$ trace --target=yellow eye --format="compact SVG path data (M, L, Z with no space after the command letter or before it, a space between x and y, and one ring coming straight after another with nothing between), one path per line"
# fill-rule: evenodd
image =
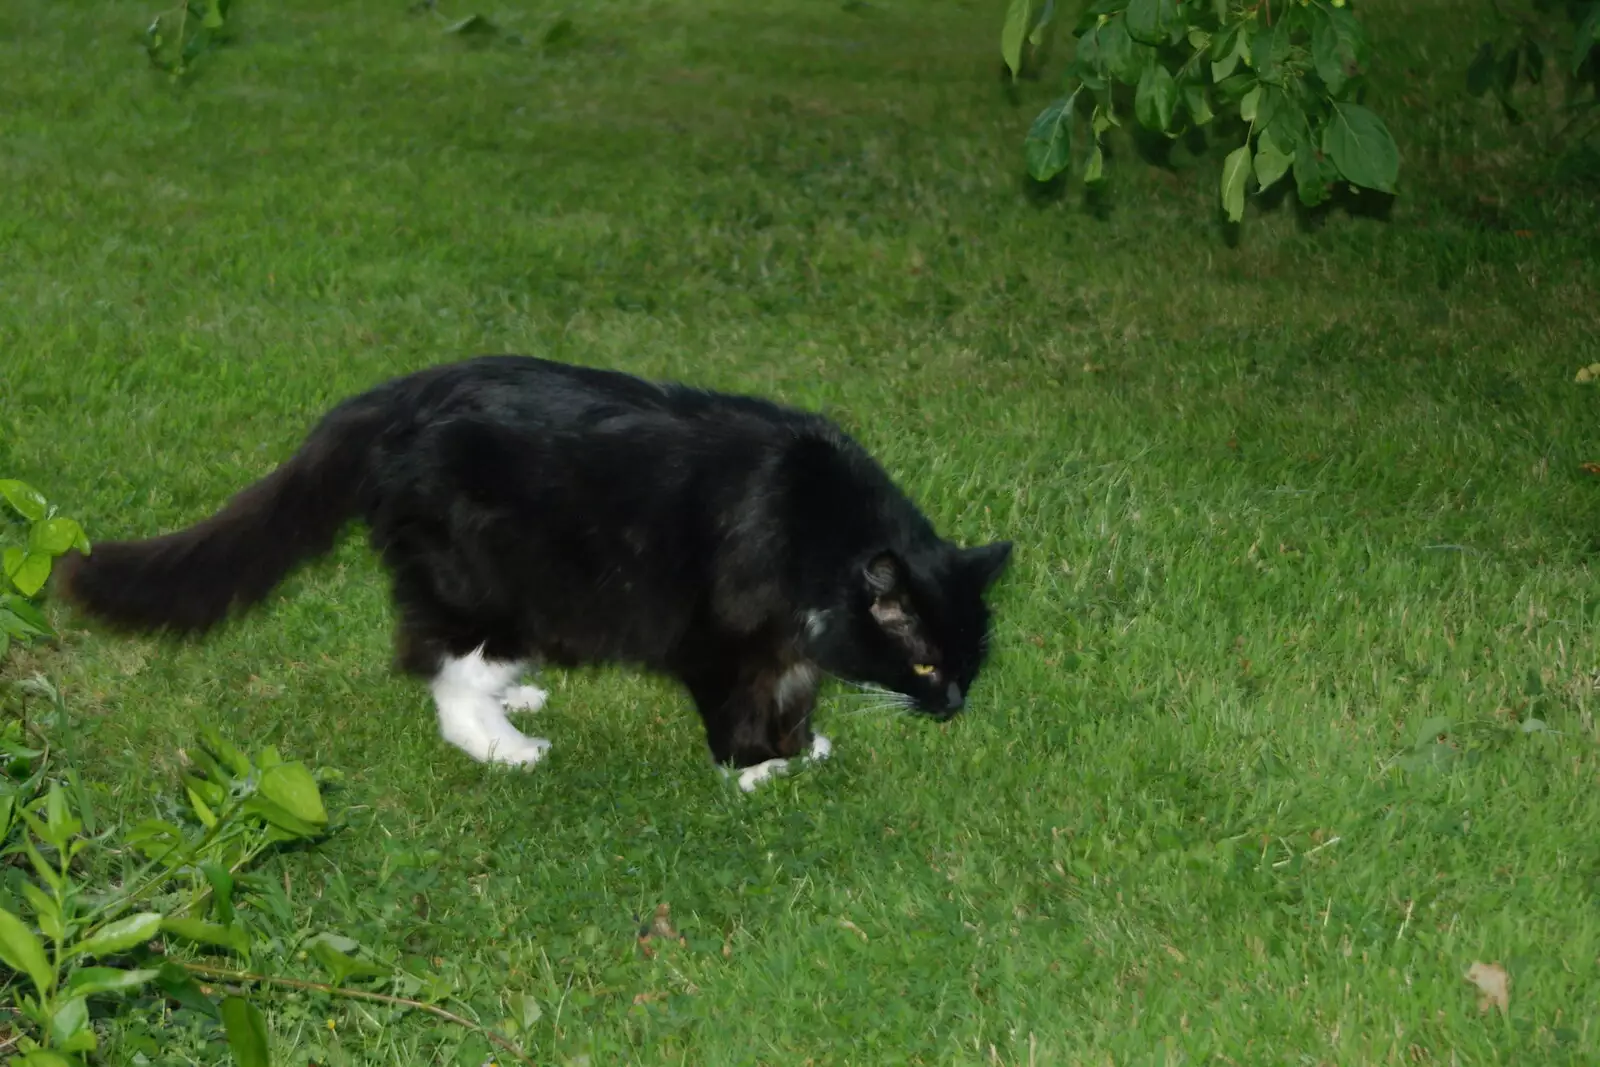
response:
M930 676L935 673L935 667L928 664L913 664L913 670L917 675L925 677Z

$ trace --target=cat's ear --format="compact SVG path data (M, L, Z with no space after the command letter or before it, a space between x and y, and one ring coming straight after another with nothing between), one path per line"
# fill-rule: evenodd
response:
M986 590L1003 574L1008 564L1012 553L1013 543L1009 541L997 541L989 544L964 550L962 554L964 562L972 574L976 576L982 588Z
M867 592L875 598L881 598L893 592L900 583L900 564L892 552L883 551L874 554L862 568L861 576Z

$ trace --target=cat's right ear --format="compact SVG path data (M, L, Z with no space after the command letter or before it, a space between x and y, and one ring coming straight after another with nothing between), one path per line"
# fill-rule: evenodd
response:
M862 568L862 579L869 594L875 598L880 598L892 593L899 584L899 562L892 552L883 551L873 555Z

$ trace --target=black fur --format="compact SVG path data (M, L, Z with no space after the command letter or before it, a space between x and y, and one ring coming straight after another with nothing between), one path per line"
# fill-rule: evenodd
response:
M715 759L739 766L800 753L808 744L819 670L892 689L929 714L946 717L958 711L985 658L989 618L983 595L1007 565L1010 542L963 550L945 541L865 451L824 418L770 403L525 357L489 356L411 374L344 402L323 418L294 457L201 524L157 539L97 544L91 556L66 556L59 577L68 598L92 614L133 629L204 630L263 598L296 564L327 551L344 523L360 517L391 574L399 621L398 663L421 675L480 646L491 660L535 658L561 664L625 662L673 676L694 696Z

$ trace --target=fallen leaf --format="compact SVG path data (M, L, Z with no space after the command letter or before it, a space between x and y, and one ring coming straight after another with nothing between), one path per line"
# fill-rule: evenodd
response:
M1165 945L1165 950L1174 960L1181 964L1186 962L1186 956L1178 949L1170 945Z
M666 997L666 993L659 991L652 991L650 992L642 992L636 995L633 999L633 1004L637 1006L646 1004L664 999Z
M1600 475L1600 462L1587 462L1582 464L1580 469L1591 474Z
M847 919L840 919L839 924L844 928L856 934L864 942L868 940L868 935L854 923Z
M1479 1011L1486 1012L1492 1006L1498 1007L1503 1014L1508 1012L1510 976L1498 962L1487 964L1475 961L1466 973L1464 977L1478 988L1482 995L1479 1000Z
M686 944L686 940L672 925L670 913L670 903L662 902L657 908L650 924L642 928L638 937L638 942L646 958L654 956L653 940L661 939Z

